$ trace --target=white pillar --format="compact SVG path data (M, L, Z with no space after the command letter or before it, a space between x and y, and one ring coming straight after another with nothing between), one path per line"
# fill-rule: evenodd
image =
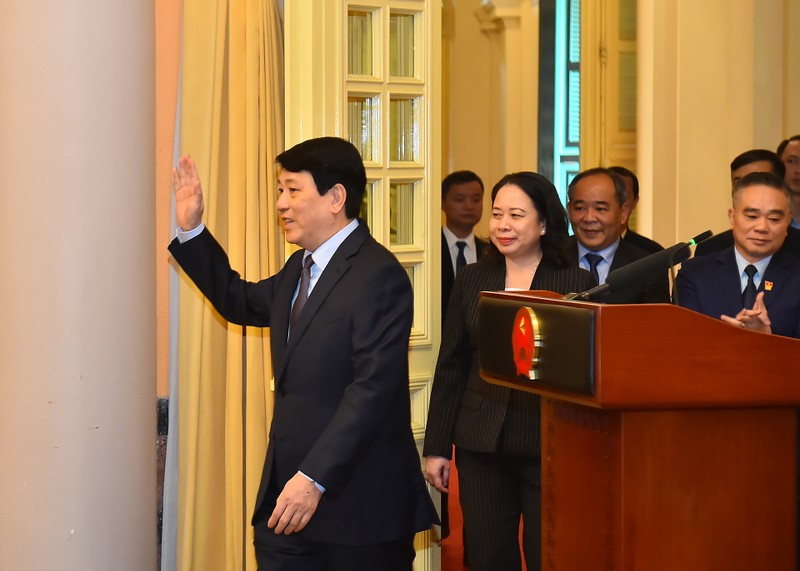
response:
M498 49L496 66L497 106L500 112L499 131L495 138L503 164L499 178L506 173L523 170L536 170L538 147L538 101L539 13L538 0L529 1L515 0L490 0L482 4L482 13L478 14L485 31L496 33Z
M154 111L154 5L149 1L29 0L3 3L0 13L0 569L123 570L156 570L155 410Z

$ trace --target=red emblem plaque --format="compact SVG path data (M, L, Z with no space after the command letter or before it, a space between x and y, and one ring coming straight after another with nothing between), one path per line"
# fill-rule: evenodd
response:
M526 376L532 380L536 380L542 342L538 320L534 311L529 307L522 307L517 311L512 332L512 344L517 374Z

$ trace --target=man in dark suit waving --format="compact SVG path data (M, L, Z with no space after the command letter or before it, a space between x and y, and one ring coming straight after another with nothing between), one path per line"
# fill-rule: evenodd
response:
M256 283L246 282L231 268L226 254L202 222L203 200L199 177L192 158L183 157L173 175L179 231L169 251L225 320L238 324L271 328L271 349L275 382L275 402L266 460L252 520L259 568L268 570L344 571L354 569L386 569L410 571L414 557L413 536L436 522L435 511L425 486L411 429L408 384L408 345L413 312L412 290L407 274L392 254L374 240L358 216L366 184L365 168L356 147L341 139L326 137L302 142L276 157L280 167L277 208L287 241L301 247L276 275Z
M790 194L784 182L772 173L754 172L735 182L732 197L732 207L729 211L734 245L720 251L685 261L676 278L677 301L680 305L742 328L800 338L800 259L783 246L791 219Z

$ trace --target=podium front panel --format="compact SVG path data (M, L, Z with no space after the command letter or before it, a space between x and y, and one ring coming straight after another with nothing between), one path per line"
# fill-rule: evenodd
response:
M479 336L481 377L515 388L529 390L537 386L563 390L576 394L590 396L594 395L594 311L586 308L539 303L532 299L524 303L516 300L482 296L479 303Z

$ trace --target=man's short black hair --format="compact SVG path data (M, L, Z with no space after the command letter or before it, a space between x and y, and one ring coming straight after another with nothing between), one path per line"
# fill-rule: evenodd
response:
M574 188L583 178L595 175L604 175L610 178L614 186L615 196L620 206L625 204L627 197L624 181L620 175L608 168L600 167L594 167L578 173L570 182L567 193L568 201L571 202Z
M734 183L731 197L735 197L737 193L746 188L757 185L762 186L766 186L782 192L786 195L787 199L791 199L792 194L790 189L783 178L779 178L776 174L768 172L751 172Z
M475 172L468 170L459 170L451 173L444 178L442 182L442 199L443 201L452 186L456 184L462 184L475 181L479 183L482 193L484 190L484 185L480 177Z
M734 158L730 165L731 172L749 164L762 161L771 163L771 172L782 179L785 177L785 165L778 155L770 150L762 149L751 149L740 154Z
M779 144L777 148L776 153L778 157L782 158L783 153L786 148L790 142L796 141L800 141L800 134L788 138L784 140Z
M624 177L627 177L631 179L633 184L632 185L633 195L636 200L639 196L639 185L638 178L634 172L622 166L612 166L607 169Z
M335 137L321 137L304 141L278 155L275 159L282 169L292 172L308 172L312 177L320 195L324 195L337 183L342 184L346 190L345 214L348 219L354 219L359 216L367 181L366 174L361 155L354 145L343 139Z

